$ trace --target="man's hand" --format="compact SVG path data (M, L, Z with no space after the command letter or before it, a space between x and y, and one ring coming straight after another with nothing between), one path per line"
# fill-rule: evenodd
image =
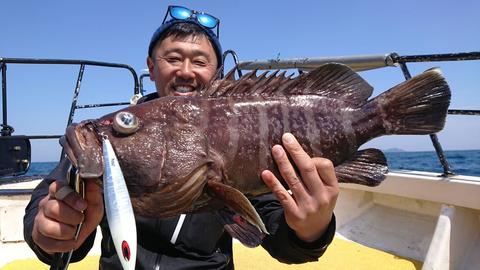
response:
M279 145L273 146L272 153L281 175L288 185L292 195L290 195L273 173L268 170L263 171L261 175L263 180L272 191L284 207L286 221L288 225L296 234L301 239L306 242L312 242L320 238L325 232L331 220L336 201L339 191L338 183L332 162L324 158L310 158L291 133L287 133L282 136L283 147ZM288 157L284 149L285 148L292 159L300 174L298 176Z
M100 222L104 214L103 198L101 188L92 180L83 180L85 183L85 199L81 198L77 193L64 188L60 191L64 184L58 181L51 182L48 195L39 202L39 209L34 221L32 236L34 242L44 251L51 254L58 252L66 252L77 249L94 230ZM75 240L75 234L77 225L83 222L82 227L77 240Z

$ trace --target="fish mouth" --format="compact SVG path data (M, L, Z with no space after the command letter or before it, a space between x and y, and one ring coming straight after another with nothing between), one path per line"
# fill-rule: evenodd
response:
M84 126L91 124L87 121L79 124L73 124L67 127L66 134L60 138L60 143L64 150L67 157L77 169L81 178L97 178L103 176L103 157L100 143L95 133Z

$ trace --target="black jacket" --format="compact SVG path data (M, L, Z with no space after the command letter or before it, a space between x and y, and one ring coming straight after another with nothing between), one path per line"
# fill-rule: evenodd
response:
M214 213L204 212L186 215L178 237L173 245L171 242L173 233L180 217L161 220L136 216L138 247L136 269L233 269L232 239ZM250 199L252 203L262 218L270 234L265 237L262 246L269 252L271 256L282 262L289 263L302 263L317 260L324 252L333 239L335 231L335 217L333 217L325 234L319 239L312 243L306 243L297 238L294 232L287 226L281 205L271 193ZM48 194L48 187L52 180L47 179L39 184L34 191L30 202L26 208L24 219L24 238L42 262L49 264L52 258L33 243L32 234L34 219L38 211L38 202ZM122 269L121 265L114 248L107 222L105 216L100 225L103 236L101 247L100 269ZM93 245L95 235L95 231L87 239L81 247L73 253L72 262L78 261L84 258Z

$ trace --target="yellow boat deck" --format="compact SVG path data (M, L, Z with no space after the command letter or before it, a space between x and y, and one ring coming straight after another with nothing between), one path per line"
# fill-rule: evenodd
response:
M399 257L382 251L367 247L357 243L335 238L332 244L321 259L317 262L308 263L299 265L289 265L283 264L270 257L266 251L262 248L249 249L239 244L234 244L234 252L235 268L240 270L261 269L288 270L287 269L303 270L318 269L344 269L369 270L373 269L394 270L400 270L421 269L422 263L417 261ZM26 259L12 262L4 266L0 270L22 270L39 269L37 270L49 269L49 267L36 259ZM80 262L71 264L69 269L74 270L79 270L98 269L98 256L89 256Z

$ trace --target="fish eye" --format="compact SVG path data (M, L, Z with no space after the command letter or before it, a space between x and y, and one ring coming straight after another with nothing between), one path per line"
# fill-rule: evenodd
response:
M113 129L120 134L125 135L129 135L135 133L139 128L139 122L137 117L133 114L129 112L123 111L122 112L118 112L114 117L113 122Z

